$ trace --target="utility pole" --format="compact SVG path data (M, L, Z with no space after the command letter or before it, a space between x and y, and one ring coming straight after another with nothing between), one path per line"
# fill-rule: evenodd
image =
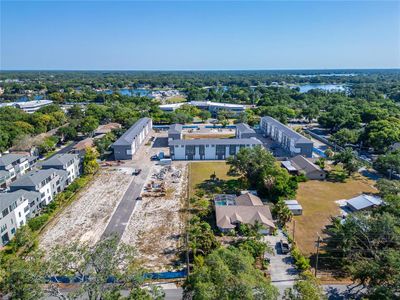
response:
M295 230L296 222L297 221L293 220L293 231L292 229L293 242L295 242Z
M320 242L321 240L319 234L318 236L317 245L316 256L315 271L315 277L317 277L318 266L319 254Z

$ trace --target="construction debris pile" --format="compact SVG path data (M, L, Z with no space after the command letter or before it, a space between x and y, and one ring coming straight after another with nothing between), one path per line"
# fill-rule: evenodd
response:
M152 180L144 186L144 192L142 193L142 197L165 197L167 192L166 187L166 177L170 177L172 183L178 184L182 175L182 171L178 169L178 170L171 166L164 166L160 171L156 170L151 176Z
M122 242L132 245L138 250L138 257L142 266L153 271L161 271L181 268L177 263L179 260L177 255L183 246L184 218L184 212L183 208L186 197L187 178L186 174L187 170L186 164L179 164L175 166L163 166L155 165L152 169L148 181L145 185L142 194L142 200L137 202L137 206L122 237Z

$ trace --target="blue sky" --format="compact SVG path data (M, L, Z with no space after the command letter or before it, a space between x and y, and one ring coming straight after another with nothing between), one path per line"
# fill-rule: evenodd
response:
M181 1L177 2L169 1L34 1L0 0L1 37L0 44L0 69L103 69L124 70L229 69L304 69L345 68L400 68L400 1L308 1Z

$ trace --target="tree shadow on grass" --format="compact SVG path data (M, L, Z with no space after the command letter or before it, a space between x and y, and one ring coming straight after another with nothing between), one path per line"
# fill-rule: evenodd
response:
M223 180L216 178L218 179L212 179L206 180L196 186L197 189L200 189L204 191L206 195L223 194L237 194L243 188L243 184L242 183L239 179L235 179Z

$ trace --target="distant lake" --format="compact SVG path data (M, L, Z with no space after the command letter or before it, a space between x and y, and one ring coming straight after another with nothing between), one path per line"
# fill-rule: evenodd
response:
M126 89L120 89L116 91L122 95L133 96L139 95L140 96L145 96L149 95L150 91L151 90L143 89L128 89L124 88ZM112 90L106 90L102 93L109 94L109 95L114 93L114 91Z
M17 101L18 102L26 102L31 100L26 96L24 96L20 97ZM34 100L42 100L44 97L41 95L35 95L34 98Z
M320 89L325 91L336 92L346 91L347 90L346 86L339 84L308 84L304 85L300 85L299 88L301 93L306 93L311 90L314 89Z
M293 75L301 78L305 78L322 77L347 77L356 76L356 74L354 73L322 73L318 74L310 74L306 75L302 74L298 75L297 74Z

